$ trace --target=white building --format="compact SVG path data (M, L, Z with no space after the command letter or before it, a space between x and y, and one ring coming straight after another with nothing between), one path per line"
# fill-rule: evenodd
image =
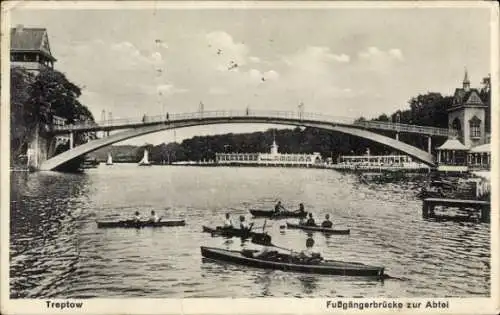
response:
M348 168L348 167L371 168L373 167L378 168L390 168L413 169L428 169L429 167L422 163L413 160L410 156L406 155L368 155L350 156L341 156L339 159L339 163L335 166L340 167L344 166Z
M307 167L322 163L321 155L317 152L310 154L278 153L278 146L274 140L269 153L216 153L216 164L237 165L251 165L274 166L284 166Z

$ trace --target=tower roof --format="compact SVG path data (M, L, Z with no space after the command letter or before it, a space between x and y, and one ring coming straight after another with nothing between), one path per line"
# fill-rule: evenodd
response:
M52 55L50 49L48 38L47 30L44 28L25 28L21 25L11 29L11 48L11 52L38 52L42 54L46 57L53 61L57 61Z
M468 78L468 72L466 68L465 71L463 83L465 84L469 84L470 82Z
M454 98L452 108L454 108L464 106L471 106L475 107L480 106L486 106L479 96L480 94L478 90L473 88L473 89L466 90L462 88L457 88L454 94Z

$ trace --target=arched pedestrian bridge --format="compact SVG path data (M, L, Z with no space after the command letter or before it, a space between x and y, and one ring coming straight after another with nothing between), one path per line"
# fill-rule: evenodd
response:
M96 122L89 122L60 126L54 126L53 131L55 135L69 133L72 140L74 132L109 131L120 130L124 131L74 147L70 139L70 149L43 162L40 167L41 170L53 170L78 157L106 146L132 138L166 130L205 125L246 123L247 124L267 124L309 127L340 132L373 141L387 146L402 152L430 166L434 166L434 159L430 152L430 140L432 136L439 137L447 137L455 134L455 131L446 129L375 121L356 121L351 118L339 117L310 113L282 111L211 111L153 116L146 116L135 119L119 119ZM428 136L429 142L429 152L420 149L397 140L398 133L415 133ZM391 138L374 132L376 130L386 130L396 132L396 139Z

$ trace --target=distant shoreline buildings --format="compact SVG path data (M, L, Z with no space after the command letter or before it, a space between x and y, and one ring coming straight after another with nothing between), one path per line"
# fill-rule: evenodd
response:
M269 153L216 153L216 164L221 165L244 165L267 166L282 166L305 167L311 167L317 165L323 164L323 161L319 152L315 152L311 154L303 153L279 153L277 144L274 139Z

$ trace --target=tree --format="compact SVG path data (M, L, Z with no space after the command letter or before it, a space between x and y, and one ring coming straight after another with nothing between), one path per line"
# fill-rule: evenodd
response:
M26 152L28 142L34 132L45 132L52 123L52 116L56 115L67 119L69 123L81 120L95 121L92 114L87 107L81 104L77 99L81 94L80 88L68 80L65 75L58 71L50 69L42 69L37 76L20 67L13 67L10 72L11 80L10 102L11 110L11 157L14 162L21 153ZM75 144L85 142L88 137L93 135L81 133L75 135Z
M383 114L378 117L378 118L372 120L381 121L390 121L390 118L385 114Z
M482 86L480 90L480 97L483 102L487 106L486 111L485 128L486 132L491 132L491 78L489 74L487 77L483 78L482 83L481 81Z
M12 161L23 152L26 152L30 132L35 126L39 115L40 115L38 107L31 107L28 101L31 93L31 84L34 79L33 75L24 69L19 67L15 67L11 69L10 78L11 82L10 91L11 128L11 157Z
M83 105L78 100L78 98L81 94L81 89L66 78L64 74L56 70L48 69L44 69L36 76L32 86L32 92L30 100L33 104L46 104L53 114L67 119L68 123L73 123L80 120L87 120L94 121L92 113Z

